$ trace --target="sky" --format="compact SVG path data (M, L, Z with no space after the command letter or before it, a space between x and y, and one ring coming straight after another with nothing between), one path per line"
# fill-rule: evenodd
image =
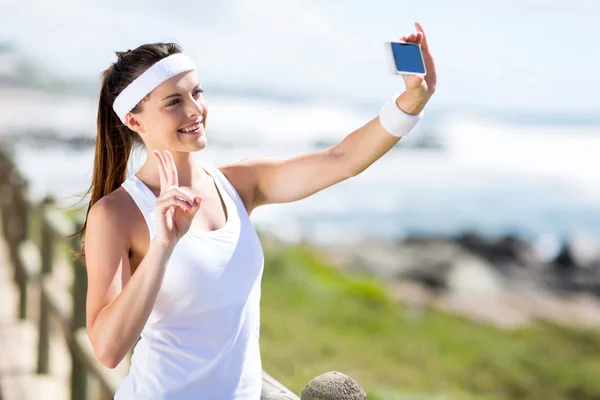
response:
M201 81L236 88L260 88L276 92L364 101L381 101L404 89L401 78L387 72L382 44L414 31L414 21L419 21L426 31L438 72L438 90L430 105L440 108L459 107L572 113L577 111L595 113L600 107L600 53L596 49L595 39L600 37L600 1L587 0L554 1L522 0L425 0L416 2L379 0L363 1L319 0L231 0L205 1L107 0L103 1L79 0L0 0L0 41L16 42L24 52L52 71L63 76L97 80L101 71L116 59L113 51L129 49L146 42L177 41L198 64Z

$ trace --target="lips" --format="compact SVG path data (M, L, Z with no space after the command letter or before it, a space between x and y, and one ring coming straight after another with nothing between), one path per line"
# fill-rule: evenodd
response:
M178 132L183 133L195 133L200 130L200 128L202 125L202 119L200 119L182 128L178 129Z

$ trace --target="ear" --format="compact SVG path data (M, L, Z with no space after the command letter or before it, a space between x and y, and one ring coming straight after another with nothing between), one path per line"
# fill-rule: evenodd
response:
M127 127L133 131L138 132L136 133L141 134L145 132L144 126L138 115L137 115L130 112L126 115L126 123Z

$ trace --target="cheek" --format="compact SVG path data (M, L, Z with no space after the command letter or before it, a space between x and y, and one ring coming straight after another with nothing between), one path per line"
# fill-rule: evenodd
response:
M177 112L163 112L159 113L150 121L148 126L151 130L148 131L153 137L157 138L164 137L165 133L173 131L177 129L180 123L180 120L177 115Z
M165 129L172 130L176 130L181 123L182 119L182 112L178 108L176 109L164 112L160 119L158 129L161 129L163 132Z

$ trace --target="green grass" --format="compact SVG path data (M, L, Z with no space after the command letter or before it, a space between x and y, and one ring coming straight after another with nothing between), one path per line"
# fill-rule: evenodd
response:
M574 329L539 323L523 329L509 332L478 324L437 311L429 311L421 318L408 317L401 306L391 299L382 283L373 278L350 275L334 268L322 260L314 249L303 245L293 246L273 245L264 244L266 258L262 299L261 344L264 369L297 393L315 376L334 370L348 374L358 381L369 394L369 400L399 400L468 399L477 400L506 399L583 400L600 399L600 332ZM39 215L32 215L30 229L32 239L39 241Z
M263 282L261 342L264 369L298 394L311 378L333 369L348 374L358 381L369 394L369 399L384 400L416 398L407 395L443 395L447 398L484 400L493 399L572 399L583 400L600 398L600 336L598 332L570 329L548 324L536 324L520 330L509 332L470 322L461 318L430 310L421 319L407 318L401 307L390 298L382 284L371 278L351 276L326 264L313 249L306 246L265 246L266 262Z

